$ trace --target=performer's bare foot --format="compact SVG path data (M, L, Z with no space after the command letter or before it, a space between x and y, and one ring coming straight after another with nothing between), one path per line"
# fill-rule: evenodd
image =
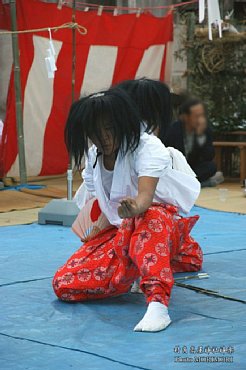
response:
M147 310L142 320L135 326L134 331L140 331L155 332L160 331L166 328L171 322L171 320L168 313L168 308L163 304L159 302L150 302L148 306Z

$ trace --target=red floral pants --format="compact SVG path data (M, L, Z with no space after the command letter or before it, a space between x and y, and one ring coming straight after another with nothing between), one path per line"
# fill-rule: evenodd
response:
M203 255L200 246L189 234L192 228L199 218L199 216L184 218L178 215L176 206L160 204L153 204L143 215L123 221L119 229L112 226L102 231L93 239L86 243L70 257L68 261L56 272L53 281L54 292L63 301L82 301L92 299L98 299L117 295L128 292L134 280L141 276L140 286L148 302L157 301L168 305L172 288L174 283L173 272L198 271L202 268Z

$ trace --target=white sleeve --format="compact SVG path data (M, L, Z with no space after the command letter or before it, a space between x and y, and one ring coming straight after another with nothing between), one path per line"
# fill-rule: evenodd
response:
M95 162L96 158L95 149L93 145L89 150L88 155L85 160L85 167L83 171L82 172L82 177L84 181L85 186L88 192L93 194L95 197L95 192L93 176L93 165Z
M134 153L134 162L135 170L138 176L139 177L144 176L155 177L159 178L165 174L166 170L170 167L171 163L171 157L167 149L161 141L155 136L145 133L141 135L140 142L138 147Z
M192 170L185 157L180 151L172 147L167 147L167 149L169 152L172 159L172 168L176 170L191 176L196 177L196 175L194 171Z
M76 203L79 209L82 209L88 201L92 198L94 198L94 194L88 192L84 182L83 182L78 189L75 194L73 199Z

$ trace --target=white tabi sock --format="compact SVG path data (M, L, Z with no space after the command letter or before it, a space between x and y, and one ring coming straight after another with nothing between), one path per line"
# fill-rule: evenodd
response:
M134 331L140 331L155 332L160 331L166 328L171 322L171 320L168 313L168 308L163 304L159 302L150 302L148 306L147 310L144 316L140 322L135 326Z

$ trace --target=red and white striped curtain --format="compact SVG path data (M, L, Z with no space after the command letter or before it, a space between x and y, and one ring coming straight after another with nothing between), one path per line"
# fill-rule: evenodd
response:
M135 13L115 16L110 13L104 13L78 11L76 15L76 22L87 28L87 33L84 37L77 31L76 38L76 67L75 90L76 97L107 88L111 85L126 79L132 79L145 76L170 82L171 48L173 34L173 18L171 13L164 17L158 19L150 14L141 14L138 18ZM58 69L55 73L54 79L48 79L45 63L45 59L49 45L49 36L48 31L19 34L24 131L27 176L58 174L64 173L67 167L68 157L64 142L64 127L71 102L72 56L72 29L60 29L52 33L53 42L56 52L56 64ZM64 7L59 11L56 4L48 4L32 0L17 0L17 10L18 30L33 29L58 26L71 21L72 9ZM12 73L9 88L7 106L7 113L4 127L2 147L1 147L3 166L2 175L19 176L15 107L13 75Z

